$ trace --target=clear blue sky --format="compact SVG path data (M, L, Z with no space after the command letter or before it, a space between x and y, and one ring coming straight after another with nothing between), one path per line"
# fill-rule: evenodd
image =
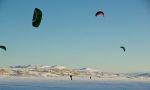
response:
M1 0L0 5L0 44L7 46L7 51L0 50L0 66L21 65L26 65L30 64L35 65L63 65L68 67L73 68L89 67L97 69L101 71L122 72L141 72L150 71L150 20L150 16L149 7L146 0ZM43 14L43 18L39 28L32 27L32 22L33 12L36 7L42 10ZM104 11L106 17L95 17L95 13L99 10ZM127 51L124 53L120 48L122 45L126 47Z

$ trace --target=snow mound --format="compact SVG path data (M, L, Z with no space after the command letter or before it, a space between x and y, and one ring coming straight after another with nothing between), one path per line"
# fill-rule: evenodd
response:
M42 69L46 68L50 68L50 66L41 65L43 66L39 66L39 68L44 68Z
M80 71L85 71L92 72L96 72L97 70L89 68L81 68Z
M55 65L50 67L53 69L60 69L58 70L66 69L66 67L62 66Z

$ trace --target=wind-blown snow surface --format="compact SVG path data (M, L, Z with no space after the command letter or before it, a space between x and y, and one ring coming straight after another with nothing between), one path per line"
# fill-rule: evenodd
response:
M0 90L150 90L150 82L148 81L117 81L98 80L66 80L55 80L44 78L13 78L9 77L11 78L6 77L8 78L0 78Z

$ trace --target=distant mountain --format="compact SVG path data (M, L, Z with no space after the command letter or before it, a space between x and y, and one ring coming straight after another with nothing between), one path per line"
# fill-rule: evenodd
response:
M19 65L17 66L11 66L7 69L8 68L2 69L4 68L0 68L0 75L17 76L42 76L46 77L45 76L49 77L53 76L51 77L58 76L68 76L70 74L74 75L72 76L85 77L91 75L92 77L99 78L104 78L125 79L125 78L128 79L147 79L145 80L149 79L150 81L150 73L121 73L105 72L101 72L97 70L90 68L73 69L68 68L64 66L58 65L51 66L43 65L34 65L36 66L28 65Z
M51 66L51 69L57 69L61 70L64 69L68 69L66 67L57 65L53 65L55 66Z
M79 71L92 72L97 72L97 70L89 68L82 68L80 69L79 70Z
M136 75L136 77L150 77L150 73L144 73Z
M41 66L36 66L37 68L46 69L51 68L51 66L43 65L39 65Z
M10 66L10 68L27 68L32 66L30 65L20 65L16 66Z

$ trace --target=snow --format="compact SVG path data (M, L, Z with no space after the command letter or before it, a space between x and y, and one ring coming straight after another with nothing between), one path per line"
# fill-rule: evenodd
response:
M100 81L92 80L72 80L72 81L68 79L64 80L54 80L46 78L42 78L34 77L30 78L26 77L22 78L24 77L18 78L19 77L14 78L10 77L11 78L0 78L0 90L150 90L150 82L132 81L114 81L109 80L103 81L105 80Z
M66 69L66 67L62 66L55 65L50 67L53 69L58 69L63 70L61 69Z
M93 72L96 72L97 70L89 68L82 68L78 70L83 71Z
M26 65L20 66L21 65L17 66L13 66L8 68L0 68L0 77L18 77L30 77L28 78L35 77L44 77L49 79L64 80L70 80L69 74L73 75L73 80L89 80L91 76L92 81L93 80L115 80L132 81L150 81L150 73L118 73L102 72L99 71L91 68L87 68L75 69L67 68L64 66L56 65L52 66L42 65L38 65L34 66L30 65Z

